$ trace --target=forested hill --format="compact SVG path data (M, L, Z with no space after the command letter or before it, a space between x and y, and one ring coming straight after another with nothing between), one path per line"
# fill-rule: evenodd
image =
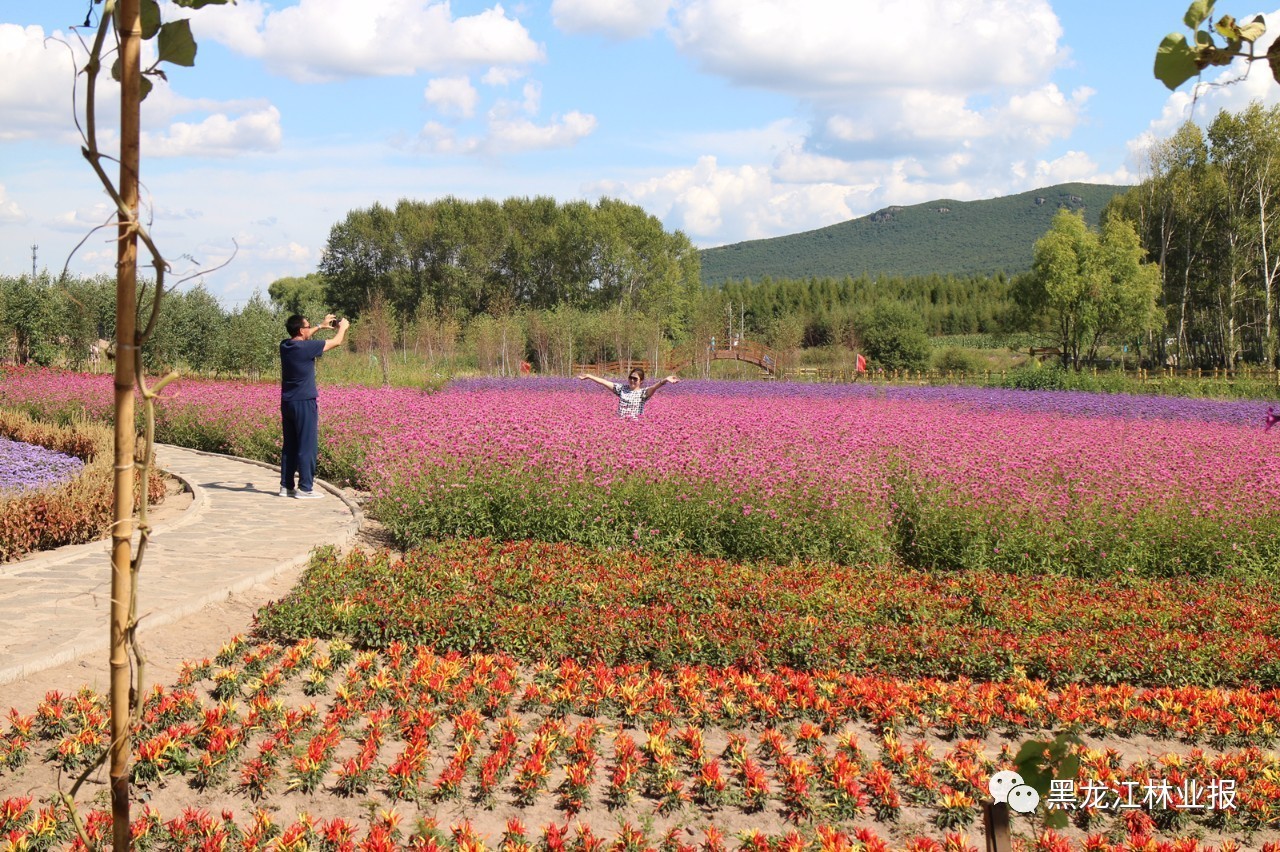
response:
M1103 207L1115 195L1131 189L1127 186L1069 183L999 198L967 202L940 200L909 206L891 206L864 217L815 230L777 238L749 241L700 251L703 284L718 284L728 280L772 278L797 279L812 277L965 275L1020 272L1031 268L1033 245L1046 231L1059 208L1084 209L1087 222L1096 227Z

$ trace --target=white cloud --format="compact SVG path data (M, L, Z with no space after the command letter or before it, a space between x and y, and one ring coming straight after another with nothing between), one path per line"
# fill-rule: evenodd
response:
M516 153L533 150L570 147L593 132L597 123L595 116L572 111L562 117L556 116L547 124L541 125L525 119L495 121L490 127L490 138L486 146L490 151L498 153Z
M61 231L82 232L114 222L115 216L115 208L103 201L95 204L81 207L55 215L49 223L50 227Z
M1033 143L1046 144L1055 139L1068 137L1078 124L1085 105L1095 92L1086 87L1075 90L1069 100L1056 85L1050 84L1028 92L1011 96L1006 105L995 111L995 121L1003 127L1011 128L1020 135L1029 134Z
M961 179L991 184L996 177L1009 177L1008 163L1036 159L1051 142L1068 137L1079 124L1091 91L1082 88L1067 98L1052 83L1005 99L972 100L959 95L918 90L900 92L897 98L876 100L830 112L818 111L802 147L811 155L852 163L917 163L921 174L934 174L936 179Z
M665 22L672 0L555 0L550 7L554 23L561 30L572 33L593 33L615 38L631 38L640 36L659 28Z
M308 247L295 242L290 242L283 245L277 245L261 251L260 255L263 259L273 261L283 261L295 264L306 264L315 262L318 258L315 252Z
M897 99L879 101L856 112L840 112L829 115L814 137L819 145L864 152L886 143L895 151L941 146L948 148L964 140L975 140L989 135L992 131L987 117L968 106L964 97L920 90L903 92Z
M9 199L4 185L0 183L0 225L25 223L29 218L16 201Z
M543 51L520 22L507 16L500 4L471 16L453 17L449 3L424 0L366 0L360 4L344 0L302 0L297 5L270 10L255 2L246 2L244 12L232 11L235 21L214 21L222 15L192 16L197 38L207 35L240 53L262 59L269 68L299 82L318 82L348 77L412 75L419 72L506 65L523 66L543 59Z
M144 155L159 157L196 156L205 157L232 157L251 152L275 151L279 146L282 136L279 110L272 105L233 119L223 114L215 114L198 123L175 122L162 134L144 133L142 143Z
M424 97L427 102L445 115L463 117L470 117L474 114L478 99L478 93L467 76L452 76L441 78L436 78L429 81L424 91Z
M42 27L0 24L0 112L6 117L0 128L0 142L36 138L54 138L70 143L77 138L71 114L73 86L77 66L83 66L86 55L77 37L56 31L46 38ZM152 78L153 89L142 105L144 127L161 128L143 132L146 155L165 157L184 155L232 156L250 150L274 150L280 143L280 115L277 109L260 101L222 101L182 98L163 80ZM100 150L113 155L118 149L119 86L105 72L98 80L98 141ZM175 117L195 112L212 113L197 124L179 122L166 127ZM83 78L76 85L77 106L83 110L85 92ZM144 47L144 65L153 61L155 45L148 41Z
M525 114L532 116L537 114L540 108L541 103L542 89L540 84L535 81L531 81L526 83L522 90L523 100L521 104L521 108Z
M759 127L750 127L721 131L699 131L690 133L668 134L657 137L653 141L670 154L682 156L691 151L715 151L718 157L734 161L768 159L793 146L797 138L805 132L806 124L793 118L781 118Z
M852 184L860 180L859 170L856 165L840 158L826 156L809 152L797 145L781 153L774 162L774 170L776 178L787 183L819 183L834 182Z
M76 67L83 64L85 54L75 39L56 31L47 37L42 27L0 23L0 112L4 117L0 130L0 142L71 132L70 109Z
M481 148L481 140L477 138L460 138L455 130L437 122L429 122L424 125L419 134L418 143L425 150L431 153L442 155L463 155L473 153Z
M682 229L703 246L790 234L815 229L865 215L889 204L915 204L942 198L969 200L994 197L1041 186L1070 181L1129 183L1133 177L1124 168L1103 176L1090 156L1074 150L1051 160L1030 157L1009 161L973 147L954 146L923 158L909 155L855 160L812 152L798 139L777 155L771 166L722 164L713 156L701 156L694 165L631 181L610 181L587 188L591 193L608 193L640 204L663 219L668 226Z
M675 170L650 179L629 184L617 183L603 184L593 189L627 198L652 210L670 225L681 229L697 242L708 244L723 242L722 234L733 234L735 240L760 238L810 229L852 218L849 197L855 192L849 187L831 183L789 184L778 182L768 169L749 165L725 168L713 156L704 156L691 168Z
M740 216L758 237L818 226L890 203L911 203L940 197L975 198L1021 190L1036 170L1073 174L1084 168L1072 158L1042 164L1043 152L1053 142L1066 138L1079 126L1093 92L1085 86L1065 95L1050 77L1069 60L1061 26L1048 0L905 0L893 4L856 0L687 0L675 7L668 33L678 49L704 69L737 86L770 90L791 96L810 111L809 125L773 149L772 165L747 172L717 162L658 178L660 183L694 178L694 184L671 194L673 210L686 206L690 230L714 239L708 223L720 221L717 232L732 235L733 212L717 214L706 193L722 200L728 187L746 182L758 189L746 202L758 208ZM760 163L766 159L758 155L740 161ZM798 218L785 223L778 211ZM705 184L691 176L706 173Z
M1081 121L1093 90L1081 87L1068 98L1052 82L1029 90L1009 93L1006 97L977 99L963 95L919 89L898 92L894 97L867 99L863 102L828 110L819 107L807 144L815 151L851 159L903 156L948 156L957 148L983 147L998 152L1005 159L1026 156L1056 140L1069 137Z
M1099 182L1097 165L1088 154L1078 151L1070 151L1062 156L1051 161L1042 161L1037 163L1031 184L1037 187L1054 185L1060 183L1080 181Z
M197 42L207 38L232 48L243 55L262 56L267 50L263 30L268 8L261 0L237 0L237 2L197 13L165 3L162 15L165 21L183 17L189 18Z
M202 218L204 214L203 211L192 208L178 208L161 205L154 208L154 218L158 220L169 221L193 221Z
M435 121L427 122L420 131L417 142L419 147L433 154L450 155L467 155L471 154L502 155L571 147L594 131L597 125L595 116L577 111L552 116L546 123L538 123L536 118L541 106L541 84L531 80L522 87L520 100L499 100L488 110L484 136L461 136L456 129Z
M539 124L526 118L491 116L485 137L460 137L454 129L435 122L428 122L420 132L418 142L421 147L431 153L443 155L467 155L471 154L510 155L533 151L572 147L595 130L598 121L594 116L574 111L561 116L554 116L547 124Z
M499 100L490 108L489 117L491 121L500 120L510 115L519 114L530 116L536 115L540 108L542 91L541 84L535 81L529 81L521 89L521 100Z
M1047 0L901 0L895 3L842 0L691 0L676 11L672 37L679 48L709 71L724 76L739 84L785 92L807 98L857 102L867 94L926 88L938 92L994 91L1038 85L1066 58L1058 43L1063 31Z
M503 66L496 66L489 69L482 75L481 80L485 85L498 87L508 85L525 76L526 72L522 69Z

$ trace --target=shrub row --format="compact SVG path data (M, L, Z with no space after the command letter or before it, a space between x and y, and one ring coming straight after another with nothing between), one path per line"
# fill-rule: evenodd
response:
M450 541L435 543L398 560L384 555L319 553L293 593L259 612L259 630L270 638L341 637L371 648L398 642L427 642L440 652L505 652L526 660L574 659L611 664L786 666L808 670L832 668L897 677L1007 679L1024 673L1059 687L1071 683L1280 687L1280 593L1273 583L1179 579L1090 581L977 570L960 573L799 561L786 565L730 562L689 555L660 556L532 542Z

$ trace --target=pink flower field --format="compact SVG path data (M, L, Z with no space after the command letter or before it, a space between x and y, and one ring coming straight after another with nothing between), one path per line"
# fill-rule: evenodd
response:
M640 421L620 420L612 396L583 382L548 380L458 382L437 393L357 387L322 388L321 474L371 492L371 511L406 545L448 535L571 541L594 546L686 550L733 558L823 557L850 563L896 555L917 567L1000 569L1085 575L1216 573L1267 570L1280 555L1280 441L1261 427L1264 407L1257 404L976 389L685 382L658 395ZM158 407L159 440L274 461L278 452L278 390L270 384L183 380ZM110 401L110 377L17 369L6 374L0 405L62 413L79 409L101 417Z

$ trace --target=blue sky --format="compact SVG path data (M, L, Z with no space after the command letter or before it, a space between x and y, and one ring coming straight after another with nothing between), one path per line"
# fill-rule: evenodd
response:
M195 278L231 307L279 277L314 271L331 227L351 210L402 198L552 196L562 201L609 196L635 202L703 247L815 229L896 204L989 198L1066 181L1132 183L1142 179L1147 148L1191 116L1191 86L1171 94L1150 74L1155 48L1166 33L1182 29L1183 0L555 0L499 4L467 0L242 0L189 13L200 48L195 68L173 68L144 104L143 176L154 234L178 279L231 260L229 265ZM105 197L81 156L72 116L73 57L82 54L72 27L84 22L91 0L0 0L0 273L30 272L34 243L40 268L84 274L110 273L114 254L109 232L91 230L110 218ZM1240 84L1208 90L1196 102L1197 121L1280 93L1263 65ZM1216 12L1245 17L1274 11L1220 0ZM104 139L116 141L113 97ZM162 3L166 21L179 12Z

